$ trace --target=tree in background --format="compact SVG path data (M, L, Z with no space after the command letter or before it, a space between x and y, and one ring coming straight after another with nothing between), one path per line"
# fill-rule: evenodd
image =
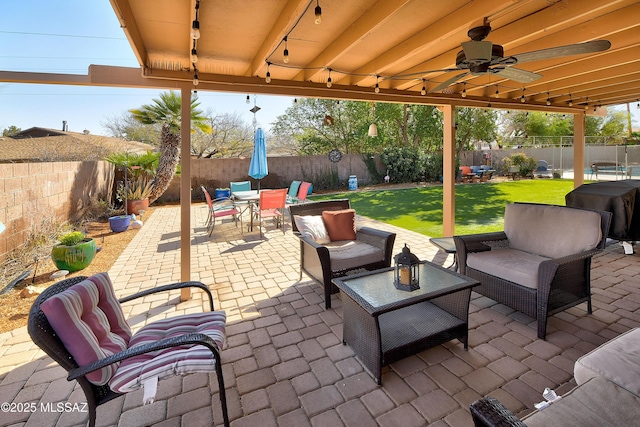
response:
M208 120L210 125L211 131L207 132L198 129L192 134L191 143L191 154L199 158L216 158L249 156L253 148L253 129L247 124L243 122L238 113L214 115L208 111Z
M100 123L102 127L106 129L109 135L129 141L135 141L157 146L159 145L160 131L160 125L144 124L135 118L132 113L127 111L119 115L110 116Z
M175 174L180 158L181 97L178 93L171 91L160 94L160 99L154 99L152 104L146 104L137 109L129 110L134 118L143 124L152 125L161 124L160 143L160 156L155 176L152 182L151 194L149 196L149 203L153 202L165 192ZM198 109L199 103L195 97L190 101L191 115L191 126L204 132L210 132L211 128L201 110Z
M2 130L2 136L8 137L12 137L16 135L22 131L22 129L15 126L16 125L12 125Z

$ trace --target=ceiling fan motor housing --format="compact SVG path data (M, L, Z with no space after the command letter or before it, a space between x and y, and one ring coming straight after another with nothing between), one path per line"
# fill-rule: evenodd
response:
M471 67L486 63L487 68L491 64L497 63L503 58L504 54L504 48L500 45L493 44L491 47L491 57L489 58L487 57L475 59L468 59L467 55L465 54L465 50L459 51L456 58L456 67L462 69L471 69ZM478 42L467 42L473 44Z

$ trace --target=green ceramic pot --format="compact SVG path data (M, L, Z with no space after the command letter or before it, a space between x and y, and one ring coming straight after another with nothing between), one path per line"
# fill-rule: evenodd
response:
M74 246L65 246L60 244L56 245L52 248L51 256L52 260L59 270L67 270L70 272L78 271L83 269L90 265L96 254L96 243L94 239L90 238L86 238L81 242Z

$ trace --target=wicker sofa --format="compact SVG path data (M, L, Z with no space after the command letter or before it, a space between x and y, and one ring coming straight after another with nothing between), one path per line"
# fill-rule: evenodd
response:
M534 411L521 420L494 397L486 397L475 402L469 407L476 427L527 427L542 427L553 426L574 427L631 426L640 425L640 359L636 356L640 350L640 327L629 331L606 343L578 359L574 366L574 375L577 386L545 409Z
M477 280L482 284L473 290L538 320L537 336L545 340L548 316L586 301L588 312L592 313L590 285L591 257L604 248L612 213L540 204L517 203L505 206L504 231L472 235L454 236L459 264L461 273Z
M331 309L331 294L339 291L337 287L332 283L332 279L361 269L372 270L389 267L391 263L392 252L396 234L367 227L360 227L356 229L353 240L340 240L323 243L319 243L312 238L301 233L294 217L299 216L322 216L325 211L343 211L351 208L348 198L340 200L330 200L294 205L289 206L293 232L300 238L300 281L303 272L315 281L324 287L325 307Z

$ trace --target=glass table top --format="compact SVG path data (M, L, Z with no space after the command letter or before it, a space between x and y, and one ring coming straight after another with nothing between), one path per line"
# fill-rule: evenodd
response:
M405 302L407 305L439 296L477 285L477 281L441 267L429 262L423 261L419 267L419 289L410 292L398 289L393 285L394 267L341 278L333 280L341 290L353 297L365 302L364 307L371 312Z

